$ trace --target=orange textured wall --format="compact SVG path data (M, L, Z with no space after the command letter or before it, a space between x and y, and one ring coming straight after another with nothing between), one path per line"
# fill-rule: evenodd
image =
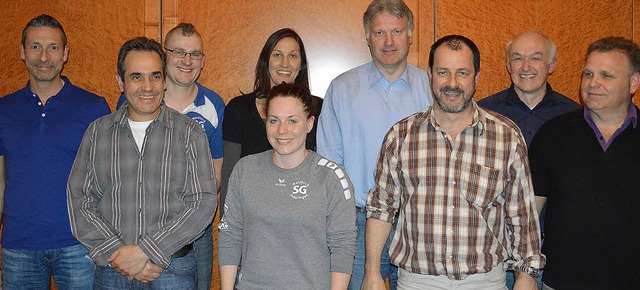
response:
M600 38L613 35L633 38L633 25L638 26L638 17L633 21L633 0L606 1L596 1L584 0L576 1L554 0L543 0L482 1L478 0L466 1L464 6L454 1L436 1L436 33L438 38L453 33L466 35L476 42L481 52L481 74L478 88L475 98L480 99L505 88L511 84L506 68L504 44L514 35L523 30L537 30L551 38L558 46L557 66L556 70L549 80L554 89L577 101L580 78L585 52L588 44ZM420 50L428 53L428 46L423 46Z
M41 13L48 13L59 19L67 32L71 53L63 73L76 84L106 97L113 109L119 93L115 81L117 51L124 41L134 36L143 35L160 40L165 33L179 22L193 22L204 37L204 47L207 59L200 82L218 92L226 101L238 95L241 90L248 93L252 88L255 66L259 52L267 37L276 30L285 27L294 28L301 36L308 52L312 92L322 97L330 81L338 74L370 60L362 25L362 14L371 0L274 0L270 1L230 0L118 0L107 1L87 0L65 1L61 0L35 1L0 1L0 39L0 49L6 55L0 59L0 72L4 76L0 86L0 96L10 93L24 86L29 76L19 56L20 33L27 21ZM466 35L478 44L482 55L482 71L476 100L507 87L510 83L505 64L504 45L509 38L523 30L534 29L544 33L558 44L558 67L549 80L555 89L576 100L584 54L589 43L604 36L617 35L640 41L640 0L593 1L589 0L487 0L452 1L448 0L406 0L414 14L416 28L409 57L410 62L424 69L428 69L428 55L431 44L438 38L453 33ZM218 289L217 271L211 288Z
M86 0L64 1L40 0L42 1L0 1L0 31L4 31L1 37L0 48L4 55L0 60L0 74L4 76L0 86L0 97L8 94L25 86L28 79L28 74L19 54L21 31L29 20L38 15L45 13L56 17L64 27L70 48L69 60L65 66L63 72L74 84L105 97L114 109L119 93L115 79L117 54L119 47L128 39L135 36L144 34L144 0L123 0L101 1Z
M370 60L362 24L362 14L369 2L364 0L353 1L348 0L302 1L278 0L265 2L261 1L200 1L177 1L177 14L175 23L183 21L193 22L204 36L207 61L200 81L218 92L226 100L237 96L240 91L247 92L251 91L253 86L255 65L260 51L269 35L281 28L287 27L297 30L304 42L310 66L311 89L314 94L323 96L331 80L340 73ZM192 9L195 5L199 9Z

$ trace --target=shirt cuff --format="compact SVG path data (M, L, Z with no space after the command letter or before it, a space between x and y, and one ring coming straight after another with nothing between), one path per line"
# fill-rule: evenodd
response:
M94 262L98 266L107 267L109 264L107 260L115 251L121 247L126 245L123 240L122 240L117 236L113 236L102 243L90 250L90 255Z

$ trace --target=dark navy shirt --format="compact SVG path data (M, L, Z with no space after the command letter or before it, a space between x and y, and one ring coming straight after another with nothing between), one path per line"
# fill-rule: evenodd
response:
M61 77L65 84L58 93L47 100L46 104L42 104L39 97L31 91L28 82L26 87L0 99L0 155L4 156L6 186L4 196L4 224L1 243L4 248L37 250L59 248L79 244L70 231L66 198L66 186L68 177L85 130L92 121L111 112L105 99L73 85L67 77Z
M522 132L528 148L530 146L533 139L538 130L545 122L558 116L582 108L579 104L563 95L552 90L551 85L547 82L545 96L532 110L518 97L513 84L507 89L490 96L477 102L481 106L485 108L496 112L507 117L516 123ZM544 228L545 210L543 210L540 216L540 221L541 231L544 232Z
M477 102L481 106L485 108L496 112L507 117L516 123L522 132L528 147L539 128L547 121L555 117L580 108L579 104L563 95L552 90L551 86L547 82L546 93L541 102L532 109L522 102L515 91L513 84L507 89L490 96Z

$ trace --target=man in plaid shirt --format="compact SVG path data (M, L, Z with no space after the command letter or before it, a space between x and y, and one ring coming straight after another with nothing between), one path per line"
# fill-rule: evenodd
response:
M478 107L472 99L480 73L480 57L478 47L468 38L456 34L440 38L430 50L429 74L435 104L428 108L396 123L387 134L383 143L375 173L376 186L370 191L367 203L366 247L367 255L364 289L385 289L377 268L382 248L393 222L397 219L397 227L389 250L391 261L399 267L398 289L505 289L505 269L514 269L518 274L515 289L536 289L537 270L544 266L545 258L540 252L540 232L529 169L525 141L518 127L506 117Z

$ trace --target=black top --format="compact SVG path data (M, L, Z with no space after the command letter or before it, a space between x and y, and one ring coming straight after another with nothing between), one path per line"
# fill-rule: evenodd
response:
M533 183L536 195L547 197L547 206L545 231L546 237L542 249L547 258L543 279L546 284L556 289L640 289L640 231L638 227L640 223L640 153L640 128L630 125L614 139L607 151L603 151L593 130L584 119L583 110L579 109L546 122L539 130L531 145L529 152Z
M223 140L241 145L241 157L252 154L259 153L273 148L269 143L266 134L265 122L261 117L255 104L256 94L245 94L232 99L227 105L225 111L225 117L223 123ZM315 120L311 132L307 134L306 144L306 148L315 151L316 149L316 136L318 116L321 110L323 99L318 97L314 96L317 100L317 108L315 116Z

